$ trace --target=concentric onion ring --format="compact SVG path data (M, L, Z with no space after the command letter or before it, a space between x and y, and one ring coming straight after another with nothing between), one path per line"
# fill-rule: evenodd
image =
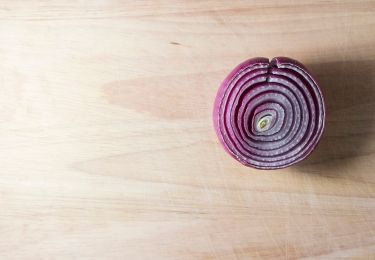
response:
M215 101L213 118L216 132L221 142L229 154L245 165L260 169L275 169L287 167L300 161L307 157L314 150L322 135L325 122L325 109L324 100L319 86L304 66L296 60L284 57L276 57L271 62L266 58L256 58L250 59L240 64L229 74L220 87Z

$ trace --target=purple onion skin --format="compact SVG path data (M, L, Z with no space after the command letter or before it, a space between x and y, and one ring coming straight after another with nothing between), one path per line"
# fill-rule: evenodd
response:
M267 170L285 168L301 161L311 154L317 145L322 135L325 124L325 108L324 99L320 88L310 72L298 61L285 57L272 58L271 62L266 58L260 57L250 59L240 64L225 78L218 91L215 101L213 115L214 127L218 137L227 152L234 158L246 166Z

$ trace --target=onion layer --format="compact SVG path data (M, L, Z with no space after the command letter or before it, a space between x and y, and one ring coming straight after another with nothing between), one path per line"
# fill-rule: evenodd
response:
M244 165L260 169L275 169L287 167L300 161L307 157L314 150L322 135L325 122L325 108L323 96L317 83L303 65L297 61L286 57L276 57L271 62L266 58L256 58L250 59L240 64L229 74L220 87L215 101L213 117L215 129L219 139L228 153Z

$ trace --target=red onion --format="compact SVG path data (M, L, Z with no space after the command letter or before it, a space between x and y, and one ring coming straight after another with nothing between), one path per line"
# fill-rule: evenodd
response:
M266 58L256 58L250 59L240 64L229 74L220 87L215 101L213 117L215 129L219 139L228 153L244 165L260 169L276 169L290 166L304 159L314 150L322 135L325 122L325 107L322 93L317 83L303 65L297 61L286 57L275 57L271 62Z

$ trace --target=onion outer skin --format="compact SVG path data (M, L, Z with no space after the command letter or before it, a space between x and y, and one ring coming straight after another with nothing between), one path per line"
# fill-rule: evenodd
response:
M268 58L259 57L246 60L233 69L220 86L214 103L213 120L215 130L218 137L227 152L234 158L246 166L267 170L285 168L301 161L311 154L321 139L325 124L325 106L322 92L318 84L309 71L299 62L293 59L285 57L276 57L269 62Z

